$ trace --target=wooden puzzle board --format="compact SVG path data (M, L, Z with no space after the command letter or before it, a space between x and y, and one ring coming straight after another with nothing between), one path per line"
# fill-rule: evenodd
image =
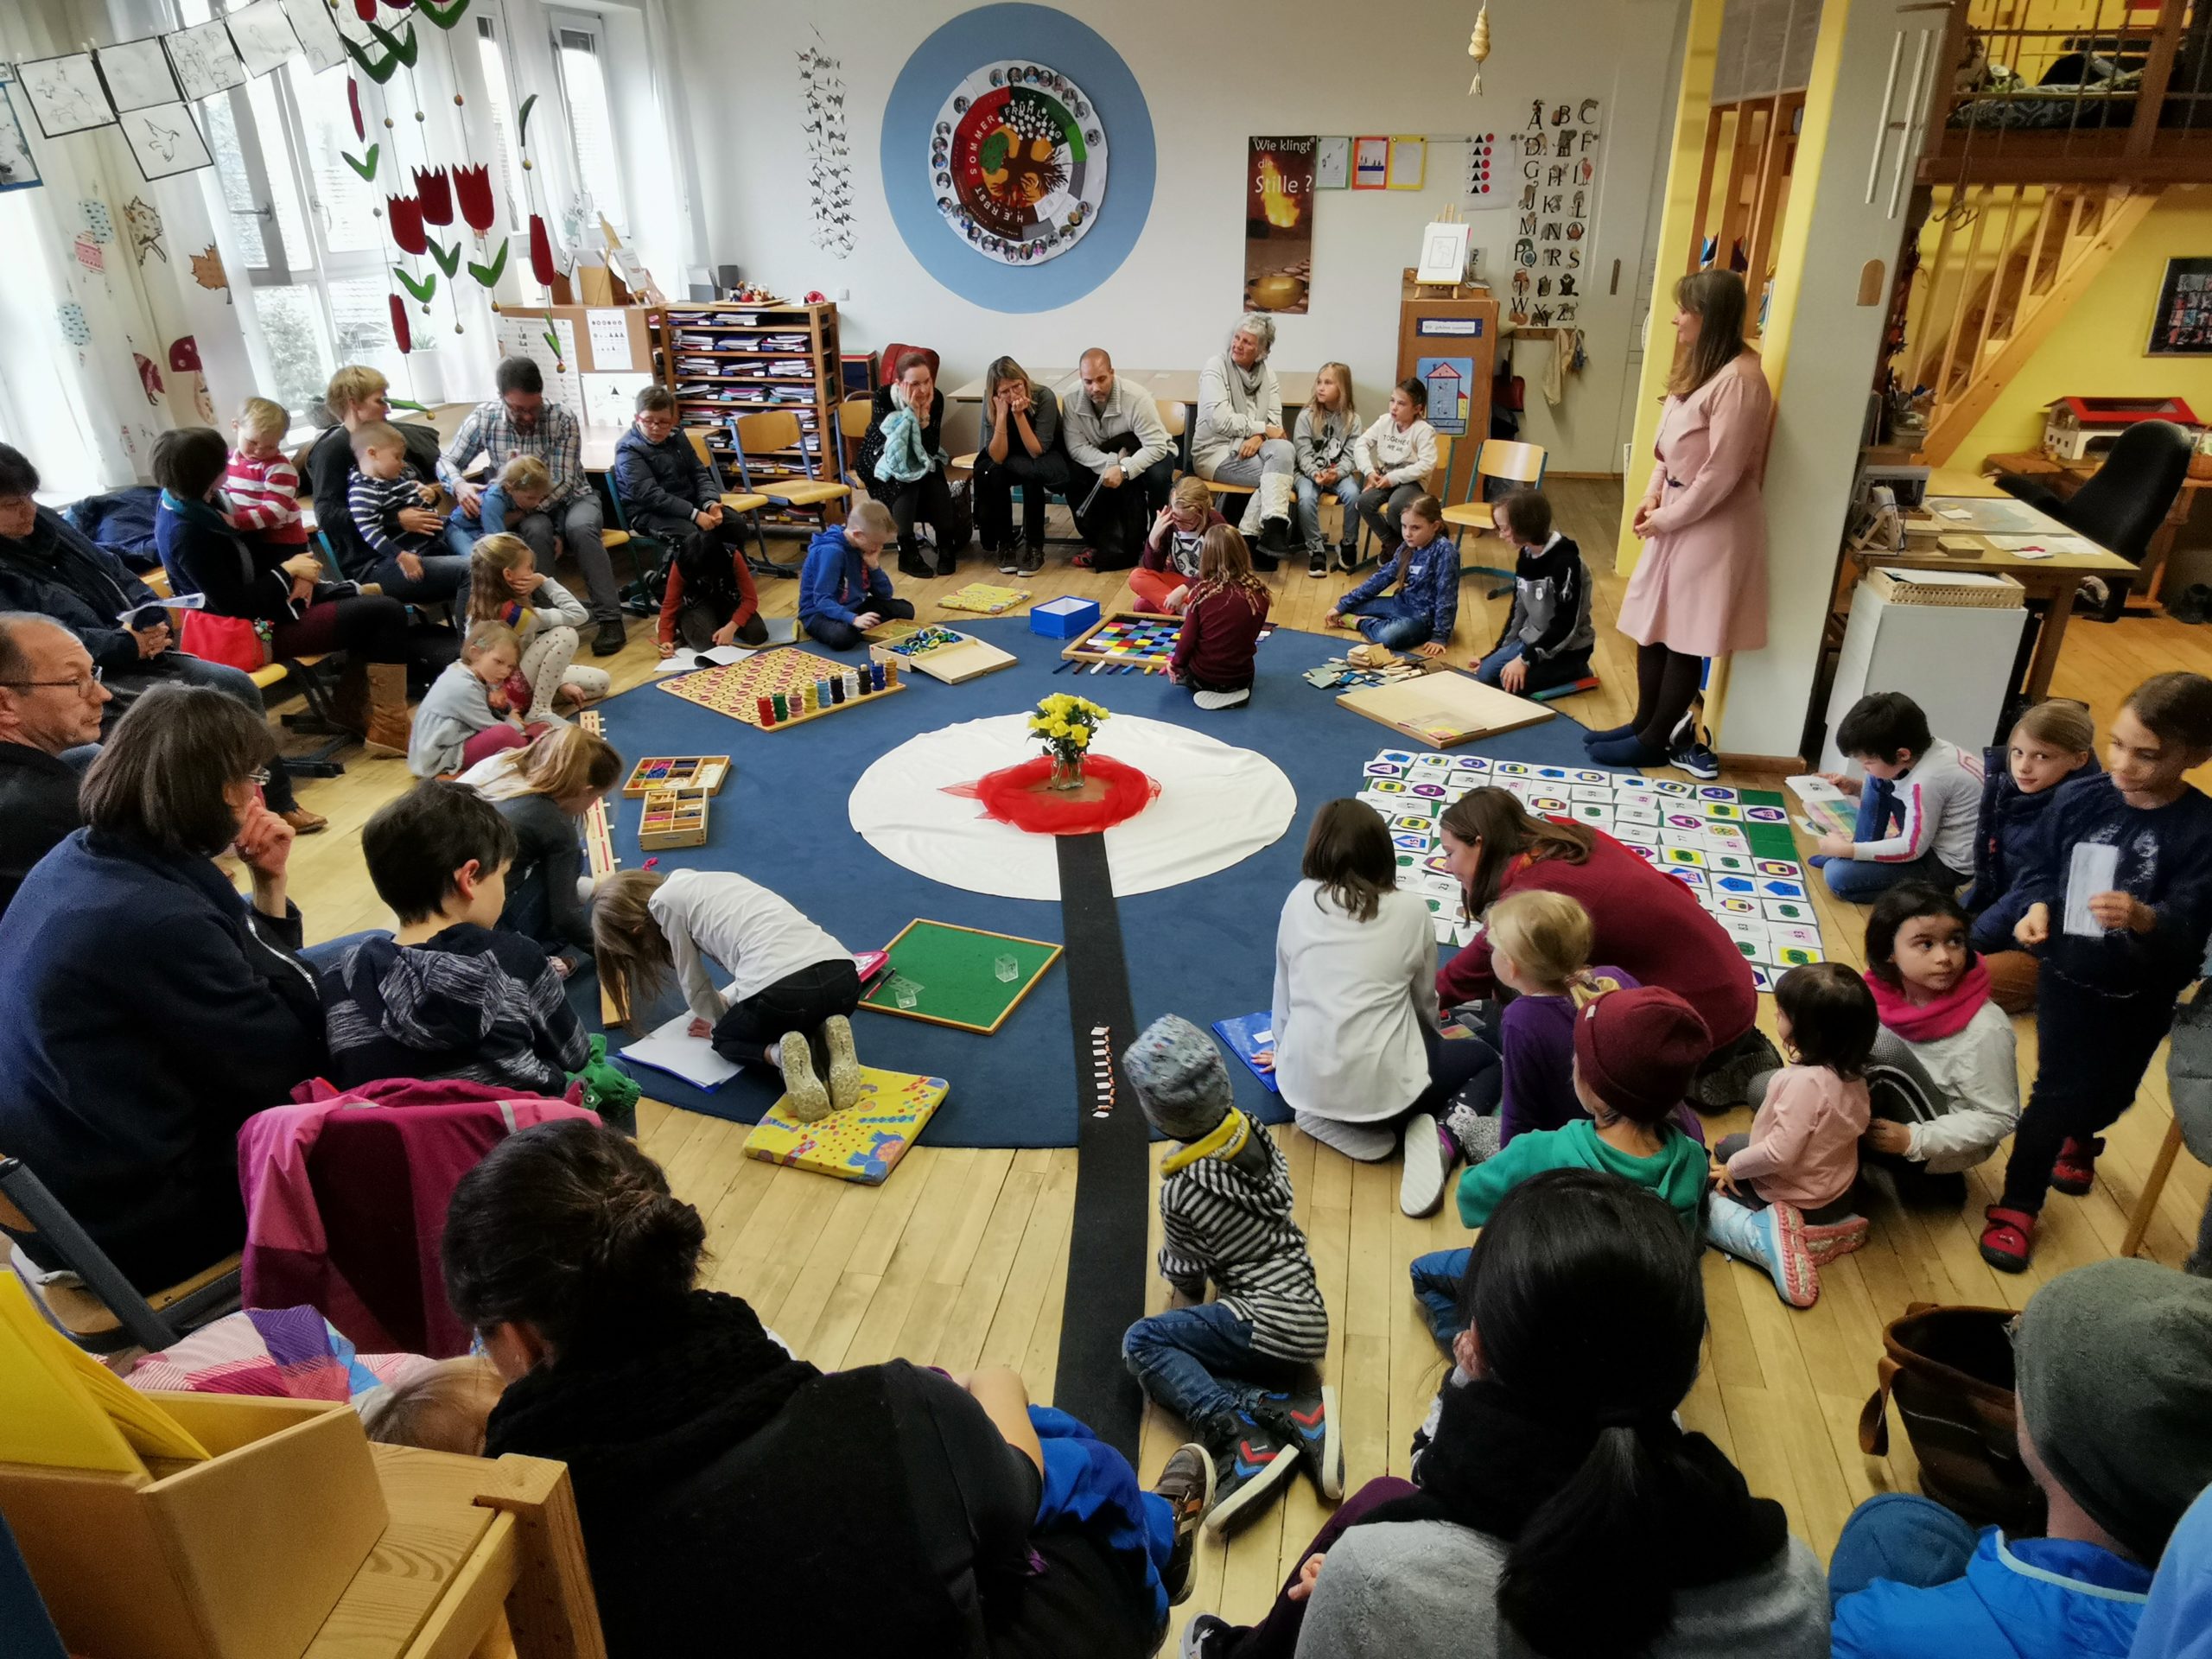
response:
M1003 614L1029 602L1033 595L1030 590L978 582L969 584L950 594L941 596L936 601L940 607L991 615Z
M861 1006L876 1011L988 1034L995 1031L1062 952L1058 944L924 919L912 921L887 947L888 968L881 979L863 995ZM1002 954L1015 958L1015 976L1008 982L996 978L995 963ZM918 987L918 1001L912 1009L899 1007L896 997L901 983Z
M624 786L622 793L627 798L640 798L658 790L677 789L714 794L719 791L729 772L729 756L664 756L639 760Z
M1137 612L1116 612L1105 615L1063 648L1062 656L1070 660L1096 664L1141 668L1147 672L1166 671L1179 642L1182 619L1173 615Z
M1436 749L1448 749L1484 737L1552 720L1552 709L1480 682L1456 671L1440 670L1409 679L1362 688L1338 696L1338 704Z
M588 873L594 880L613 872L620 864L613 850L607 803L603 798L594 800L584 814L585 840ZM601 1024L610 1027L621 1023L626 1013L601 978L600 1001ZM579 726L595 735L604 737L604 721L602 714L592 709L578 715Z
M787 1116L780 1098L745 1140L744 1153L747 1158L795 1167L860 1184L880 1185L917 1139L950 1091L945 1079L861 1067L863 1100L809 1124Z
M1825 957L1818 919L1781 792L1649 779L1595 768L1571 768L1388 748L1366 763L1357 798L1383 815L1396 852L1399 887L1417 892L1429 906L1439 943L1463 945L1473 938L1475 925L1461 917L1461 890L1446 868L1437 823L1445 807L1475 787L1503 787L1533 812L1577 821L1605 832L1692 890L1745 955L1762 992L1787 968Z
M1019 660L1014 655L994 645L950 629L931 626L917 628L906 624L908 632L872 645L871 657L880 659L895 657L917 671L949 684L958 684L1014 664Z
M808 684L849 671L849 665L818 658L791 646L764 652L735 664L676 675L658 683L661 690L733 718L757 729L774 730L837 714L905 690L903 682L887 684L884 690L781 720L763 728L756 705L761 696L802 694Z

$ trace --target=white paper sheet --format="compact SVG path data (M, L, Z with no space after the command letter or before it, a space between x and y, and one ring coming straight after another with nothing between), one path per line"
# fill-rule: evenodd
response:
M695 652L679 645L675 655L658 663L654 671L657 675L696 671L703 663L717 666L729 665L757 654L753 650L734 646L715 646L702 652Z
M671 1073L702 1090L715 1090L737 1074L741 1068L716 1053L709 1039L690 1037L687 1032L693 1016L686 1008L642 1039L620 1050L622 1058ZM725 1001L734 997L734 982L721 988Z
M88 52L21 63L17 67L17 82L29 105L30 113L44 137L52 139L112 124L115 117Z
M301 48L297 36L279 0L254 0L254 3L227 15L225 21L247 73L257 76L279 67Z
M177 101L180 93L159 36L149 37L96 50L96 57L113 107L118 114Z
M340 33L322 0L282 0L286 16L290 21L302 51L312 70L317 73L343 65L346 60Z
M2072 849L2064 909L2063 931L2070 935L2099 937L2107 931L2089 913L2088 900L2093 895L2114 890L2120 849L2113 844L2086 842L2076 844Z
M131 111L121 117L119 124L143 177L150 181L212 166L212 160L195 124L189 105L178 102Z
M630 372L633 364L632 336L628 312L620 308L595 308L586 310L586 322L593 369L601 372Z
M162 37L178 84L188 101L212 97L245 84L247 78L246 69L221 18L178 31Z

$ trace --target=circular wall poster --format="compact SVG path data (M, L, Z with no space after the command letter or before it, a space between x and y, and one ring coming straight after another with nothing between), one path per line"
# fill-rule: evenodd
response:
M988 257L1013 266L1048 260L1072 248L1096 220L1105 193L1107 142L1097 106L1066 75L1033 63L1006 61L980 67L956 86L940 109L931 138L929 175L937 209L972 248Z

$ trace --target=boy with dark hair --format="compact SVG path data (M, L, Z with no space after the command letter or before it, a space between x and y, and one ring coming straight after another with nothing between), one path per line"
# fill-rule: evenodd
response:
M1849 901L1869 903L1894 886L1917 880L1950 893L1971 878L1982 782L1978 759L1967 756L1946 740L1934 737L1920 707L1902 692L1881 692L1861 697L1839 723L1835 741L1844 754L1864 766L1866 780L1839 772L1821 774L1847 794L1860 797L1853 835L1823 834L1811 862L1821 869L1833 893Z
M557 1097L588 1058L588 1036L567 1002L562 974L535 942L495 927L505 899L505 876L517 849L512 830L493 805L466 785L431 779L378 810L364 828L360 842L372 884L401 924L396 935L374 937L352 948L319 973L334 1082L346 1089L385 1077L456 1078Z
M1513 604L1497 646L1473 668L1478 681L1525 696L1579 683L1589 676L1595 633L1591 620L1591 582L1577 543L1554 529L1551 504L1539 490L1520 489L1501 499L1493 507L1494 528L1517 548Z
M676 399L665 387L648 386L638 393L632 426L617 442L611 480L632 530L679 543L696 531L707 531L727 546L734 546L741 528L735 515L726 512L713 474L680 428Z

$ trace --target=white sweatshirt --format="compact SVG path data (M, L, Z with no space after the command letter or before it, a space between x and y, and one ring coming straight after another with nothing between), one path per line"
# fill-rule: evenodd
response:
M1851 856L1859 861L1905 863L1932 849L1946 868L1965 879L1974 870L1974 845L1983 784L1981 768L1949 741L1940 738L1892 783L1903 819L1897 833L1884 839L1855 843Z
M1432 920L1424 901L1408 891L1383 893L1375 918L1357 922L1325 895L1319 881L1302 880L1285 901L1279 925L1272 1008L1278 1081L1284 1102L1297 1110L1353 1123L1391 1118L1408 1108L1429 1082L1423 1030L1437 1026L1436 947Z
M713 1022L728 1010L708 969L707 958L719 963L734 979L733 1000L745 1001L776 982L819 963L849 957L841 944L776 893L734 873L684 870L673 873L649 899L648 909L668 941L677 977L692 1015Z
M1363 478L1371 471L1381 470L1390 486L1424 481L1436 467L1438 453L1435 430L1425 419L1417 419L1402 430L1386 412L1355 440L1354 458Z
M1907 1154L1933 1173L1954 1173L1987 1160L2003 1138L2012 1133L2020 1115L2014 1030L2010 1018L1993 1001L1986 1001L1961 1029L1948 1037L1906 1044L1951 1105L1939 1119L1910 1127L1911 1143Z

